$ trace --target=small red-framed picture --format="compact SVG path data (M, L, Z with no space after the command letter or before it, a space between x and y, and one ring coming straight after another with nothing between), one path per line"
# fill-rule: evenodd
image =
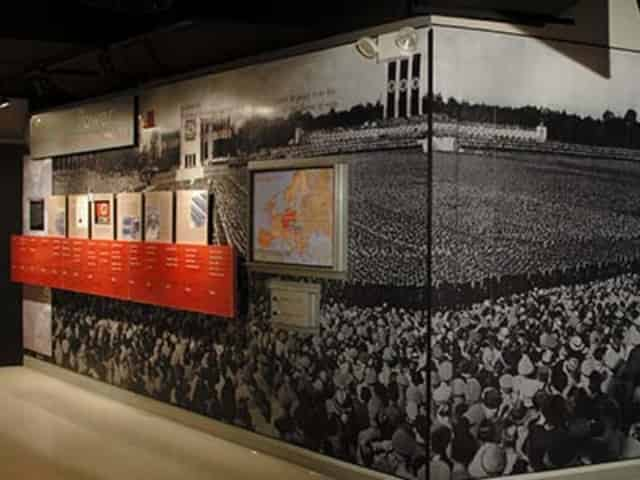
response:
M94 209L95 225L107 225L111 224L111 206L109 201L95 201L94 205Z

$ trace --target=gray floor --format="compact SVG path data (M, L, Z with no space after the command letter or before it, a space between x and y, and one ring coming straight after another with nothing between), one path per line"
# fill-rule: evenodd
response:
M72 479L182 479L186 480L211 479L300 479L318 480L327 478L316 473L188 428L45 375L29 368L0 368L0 479Z

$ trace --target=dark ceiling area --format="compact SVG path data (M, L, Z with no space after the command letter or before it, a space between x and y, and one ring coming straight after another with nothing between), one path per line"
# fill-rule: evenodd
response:
M32 110L40 110L120 90L130 89L151 81L325 38L338 34L431 13L462 15L535 24L568 21L564 13L578 1L550 0L368 0L307 2L283 0L276 2L219 2L196 0L82 0L44 1L22 0L3 12L3 25L0 31L0 96L29 98Z

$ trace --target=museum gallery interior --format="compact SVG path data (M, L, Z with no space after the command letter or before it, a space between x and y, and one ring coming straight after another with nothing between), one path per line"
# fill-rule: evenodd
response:
M128 2L75 0L51 7L24 1L0 37L0 119L3 315L0 330L0 477L6 478L71 479L142 478L282 478L458 480L520 476L528 478L636 479L640 472L640 10L637 0L512 1L480 0L325 3L321 5L208 6L192 0Z

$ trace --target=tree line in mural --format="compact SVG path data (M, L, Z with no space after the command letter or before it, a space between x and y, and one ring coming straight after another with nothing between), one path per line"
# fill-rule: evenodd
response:
M459 121L518 125L532 128L542 123L547 127L549 140L554 141L611 147L618 147L640 149L640 125L637 112L633 109L629 108L623 116L619 116L610 110L606 110L599 119L591 116L581 116L574 113L530 105L519 107L499 106L458 100L452 97L445 100L440 93L434 96L433 109L434 113L443 115Z
M237 148L240 152L247 153L255 152L263 148L274 148L287 145L295 136L296 129L300 128L306 131L329 129L334 129L339 127L348 128L359 126L369 122L376 122L382 120L384 112L384 106L378 101L376 104L369 103L356 105L347 110L338 110L332 109L325 114L315 115L309 112L294 111L286 117L271 118L255 117L245 122L235 133L235 140Z

